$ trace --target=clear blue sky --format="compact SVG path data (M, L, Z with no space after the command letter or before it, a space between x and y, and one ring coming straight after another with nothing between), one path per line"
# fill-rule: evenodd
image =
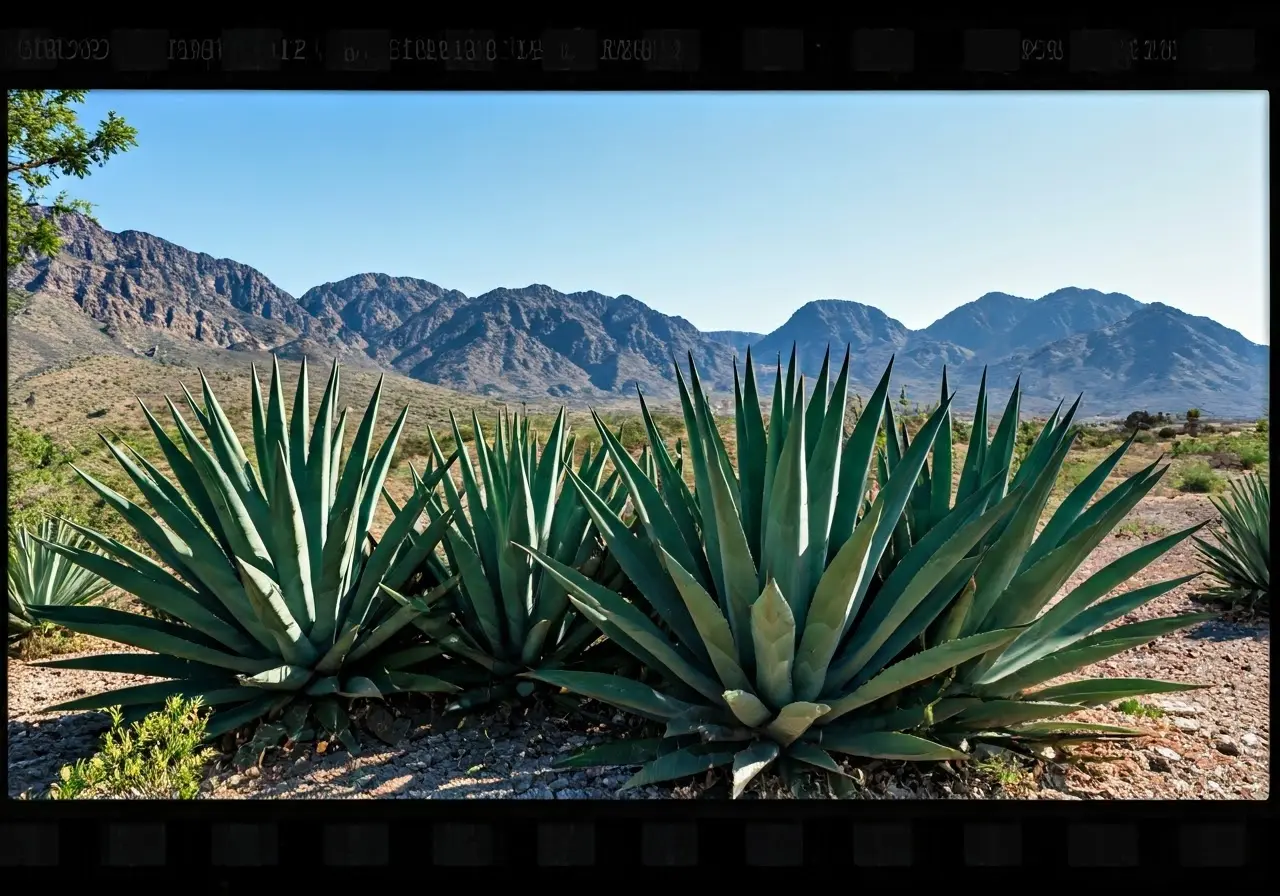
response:
M1268 110L1266 93L726 94L235 93L95 92L83 112L94 120L113 108L139 129L139 147L68 187L93 203L104 227L148 231L192 249L251 264L295 296L311 286L368 271L418 277L475 295L496 287L544 283L560 290L627 294L706 329L770 331L807 300L844 297L874 305L915 329L990 290L1035 298L1066 285L1120 292L1214 318L1258 342L1268 342Z

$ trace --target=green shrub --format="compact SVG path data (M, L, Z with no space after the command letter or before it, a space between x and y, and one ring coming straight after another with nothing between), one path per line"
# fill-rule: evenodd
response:
M1197 462L1184 467L1180 474L1177 487L1184 492L1197 493L1210 493L1220 489L1222 482L1221 478L1207 463Z
M1268 419L1264 417L1257 420L1255 424L1255 431L1261 434L1265 434L1269 432L1269 423Z
M1175 428L1168 426L1164 426L1157 432L1160 439L1174 439L1177 435L1177 431Z
M1133 439L1135 443L1142 444L1153 444L1156 438L1148 431L1139 431L1134 434Z
M51 786L50 797L54 799L195 799L198 795L205 765L215 755L213 750L200 747L205 735L205 723L199 699L185 700L179 694L169 697L162 709L147 715L127 729L119 707L110 707L111 729L104 734L101 751L90 758L62 768L57 782Z

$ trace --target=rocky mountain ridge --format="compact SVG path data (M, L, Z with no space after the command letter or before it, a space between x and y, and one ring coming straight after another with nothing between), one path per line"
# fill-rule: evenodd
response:
M868 390L893 356L896 388L933 401L944 363L954 387L974 388L985 366L996 397L1021 373L1029 411L1083 391L1091 413L1124 413L1142 406L1196 406L1221 415L1255 415L1266 401L1268 349L1213 321L1116 293L1069 287L1033 300L993 291L914 331L873 306L831 298L806 303L773 333L702 332L685 319L660 313L631 296L610 297L594 292L562 293L545 285L495 289L475 297L419 279L370 272L317 286L294 298L249 265L196 252L138 230L113 233L78 215L63 217L64 248L55 259L28 260L9 273L9 286L30 292L36 301L72 303L115 341L138 350L165 338L169 344L332 357L397 371L426 382L486 394L587 402L633 394L637 386L658 400L676 395L671 359L693 355L707 389L718 392L732 391L735 356L740 367L747 346L763 369L796 349L802 370L814 376L829 345L836 365L849 345L853 386ZM771 389L772 376L762 378L762 389Z

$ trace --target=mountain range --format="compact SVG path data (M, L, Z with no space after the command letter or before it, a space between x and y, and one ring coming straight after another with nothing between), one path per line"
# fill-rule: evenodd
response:
M142 231L111 232L79 214L61 217L62 249L53 259L30 259L9 272L8 288L26 290L34 302L59 303L89 318L119 346L139 352L163 341L168 352L193 347L275 352L283 357L334 357L395 372L456 390L576 404L633 395L636 387L660 400L676 395L672 358L693 355L706 388L719 394L733 389L734 368L750 346L765 392L773 386L772 367L795 348L802 371L812 376L819 370L829 345L836 366L850 347L852 386L866 394L893 357L895 397L901 387L922 403L935 399L944 364L953 387L972 389L986 370L995 401L1020 377L1029 412L1084 391L1089 414L1122 414L1140 408L1178 412L1194 406L1211 416L1254 416L1267 404L1269 349L1222 325L1157 302L1143 303L1123 294L1068 287L1033 300L994 291L962 305L923 329L912 330L877 308L859 302L829 299L808 302L774 332L701 331L684 318L662 314L629 295L610 297L596 292L562 293L544 285L496 289L475 297L416 278L367 273L313 287L295 298L249 265L196 252Z

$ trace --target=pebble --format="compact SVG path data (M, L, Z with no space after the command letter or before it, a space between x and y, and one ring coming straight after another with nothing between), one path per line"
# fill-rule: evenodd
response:
M1200 727L1200 723L1196 720L1192 718L1176 717L1172 717L1172 725L1180 730L1187 731L1197 731Z
M1242 744L1248 747L1258 747L1261 741L1257 735L1253 733L1247 733L1242 736L1241 740Z
M1217 738L1214 745L1219 752L1229 756L1236 756L1240 755L1240 747L1229 737L1222 736Z

